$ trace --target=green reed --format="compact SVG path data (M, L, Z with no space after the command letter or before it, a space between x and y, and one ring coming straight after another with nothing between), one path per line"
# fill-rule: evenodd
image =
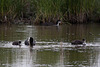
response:
M32 16L30 17L34 18L35 22L40 22L40 21L45 22L49 22L53 21L52 22L57 20L60 19L64 21L73 22L83 22L84 20L86 21L88 17L88 19L92 19L95 14L96 17L94 18L98 18L100 14L100 1L98 0L0 0L0 18L3 19L4 19L4 16L7 16L8 19L24 18L27 17L25 16L29 17ZM33 15L30 15L31 13ZM29 13L29 16L28 15Z

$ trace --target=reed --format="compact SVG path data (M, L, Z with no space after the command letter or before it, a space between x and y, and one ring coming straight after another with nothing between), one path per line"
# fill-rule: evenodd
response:
M36 7L37 5L36 12L36 20L39 20L43 22L49 22L54 21L62 17L62 13L60 8L61 8L62 3L60 3L64 1L61 0L40 0L36 1Z
M100 20L100 0L0 0L0 16L1 20L0 20L1 22L5 21L5 15L9 21L12 21L16 19L16 18L19 19L27 18L28 20L31 16L32 21L33 19L35 23L44 22L44 23L47 22L54 22L59 19L62 19L60 20L72 23L83 23L88 21L89 20Z

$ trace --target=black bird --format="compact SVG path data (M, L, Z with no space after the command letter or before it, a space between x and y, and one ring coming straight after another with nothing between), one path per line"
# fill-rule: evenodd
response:
M55 24L51 22L44 22L46 23L40 22L40 25L47 26L51 26L56 25L54 26L59 26L61 22L61 20L57 20L56 23L57 24Z
M35 41L32 37L29 37L26 41L25 39L25 43L24 41L25 45L32 47L35 46L36 42Z
M73 45L87 45L85 43L85 39L82 39L82 41L78 40L75 40L70 43Z
M20 41L15 41L11 44L13 45L17 45L21 46L21 41L19 40Z

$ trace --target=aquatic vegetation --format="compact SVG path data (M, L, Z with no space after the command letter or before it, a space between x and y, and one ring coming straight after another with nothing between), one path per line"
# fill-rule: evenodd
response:
M45 23L46 22L55 22L59 19L66 22L75 23L83 23L89 21L100 21L100 1L98 0L0 0L0 22L5 22L5 20L12 22L14 22L15 19L20 20L22 21L20 22L24 22L23 20L27 19L28 21L27 22L29 21L30 22L33 23L33 22L37 24L41 22ZM33 20L31 21L30 21L29 20Z

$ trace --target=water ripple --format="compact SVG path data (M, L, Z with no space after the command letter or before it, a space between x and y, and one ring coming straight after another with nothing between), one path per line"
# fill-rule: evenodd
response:
M65 48L73 48L78 47L74 45L71 45L71 43L65 42L46 42L42 41L44 42L40 41L42 42L38 42L35 44L37 45L32 48L35 49L44 49L55 48L53 49L62 48L64 49ZM5 48L19 48L19 46L12 45L12 42L8 42L6 43L2 43L2 45L0 47ZM100 43L87 43L85 47L100 47ZM22 45L21 48L29 48L29 46L27 46L24 44L24 40L21 45ZM77 46L79 47L84 47L82 45Z

